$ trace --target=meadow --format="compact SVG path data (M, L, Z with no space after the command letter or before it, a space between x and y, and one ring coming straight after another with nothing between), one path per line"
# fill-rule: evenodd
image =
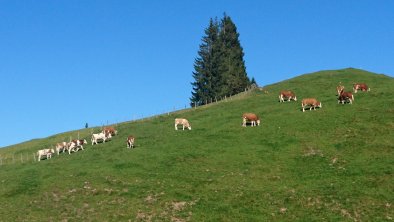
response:
M392 221L394 217L394 132L394 80L390 77L361 70L349 68L340 70L330 70L307 74L264 87L217 103L158 116L147 120L120 123L116 125L119 134L107 143L93 146L86 144L85 150L70 154L63 153L50 159L39 162L18 162L0 165L0 221ZM30 155L36 151L78 135L90 141L91 129L98 133L99 127L68 132L0 149L0 156L13 154L17 157L22 154ZM340 81L344 85L346 91L350 91L353 82L365 82L371 88L371 92L357 92L354 104L337 104L336 88ZM253 112L261 117L261 125L257 127L241 127L242 121L241 117L243 112ZM301 112L301 98L315 97L322 102L322 108L310 111ZM298 102L278 103L278 92L284 89L292 90L297 94ZM177 116L186 118L191 122L192 130L174 130L174 120ZM131 134L136 137L136 148L126 149L126 137Z

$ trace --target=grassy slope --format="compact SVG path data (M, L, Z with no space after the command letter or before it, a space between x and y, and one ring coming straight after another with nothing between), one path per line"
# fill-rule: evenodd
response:
M177 219L196 221L265 221L269 220L288 221L341 221L346 220L383 221L393 218L394 188L393 170L394 162L393 144L394 112L394 78L354 69L347 69L309 74L265 87L269 94L257 91L241 98L146 121L119 124L118 129L120 133L111 142L94 146L87 145L85 150L71 155L63 154L39 163L9 164L0 167L0 210L1 220L10 221L66 220L71 221L173 221ZM278 103L277 93L282 89L295 90L299 99L306 97L317 97L323 104L322 110L300 112L300 102ZM360 92L356 94L354 105L337 105L335 88L340 80L349 91L352 82L365 82L372 88L370 93ZM0 155L7 153L30 153L76 134L72 132L33 141L0 150ZM241 128L241 118L242 112L254 112L261 115L262 125L256 128ZM192 131L174 131L173 118L179 116L187 117L192 125ZM136 135L137 148L133 150L126 149L125 138L128 134ZM81 130L81 136L88 138L89 130Z

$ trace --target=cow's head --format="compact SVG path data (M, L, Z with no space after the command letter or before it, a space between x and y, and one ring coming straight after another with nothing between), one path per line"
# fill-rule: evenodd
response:
M317 106L320 108L322 108L322 103L321 102L317 102Z
M87 144L87 142L85 138L83 141L83 144Z
M260 124L260 119L259 118L256 122L258 127Z

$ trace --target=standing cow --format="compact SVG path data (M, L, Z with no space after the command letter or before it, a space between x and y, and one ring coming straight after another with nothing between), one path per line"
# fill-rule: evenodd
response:
M252 127L257 125L258 127L260 124L260 119L256 114L252 113L244 113L242 116L243 123L242 124L243 127L246 127L246 123L249 121L250 122Z
M127 141L127 148L134 148L135 137L134 139L134 137L130 135L131 136L128 136L126 143Z
M338 100L338 104L340 103L344 104L345 102L349 101L349 102L351 105L354 100L354 97L352 93L353 92L345 92L342 90L339 94Z
M98 144L99 139L100 140L102 140L104 144L107 140L108 140L112 138L112 135L109 133L104 133L103 132L96 134L92 134L91 140L92 144L92 145L97 144Z
M314 98L306 98L304 100L303 98L301 105L302 107L302 111L305 112L305 107L309 106L309 109L312 110L312 107L314 111L316 107L322 108L320 107L322 107L322 103L318 101Z
M284 102L286 100L290 102L292 100L297 101L297 99L295 93L289 90L282 90L279 95L279 102Z
M370 88L364 83L354 83L353 86L354 93L357 93L357 90L366 91L370 91Z
M55 147L55 149L58 155L61 153L59 152L66 152L64 151L68 150L68 143L66 142L60 142L62 143L57 143Z
M181 128L184 130L186 126L189 130L191 130L191 126L188 121L187 119L181 118L176 118L175 121L175 130L178 130L178 126L180 123L183 127Z
M87 142L84 138L84 140L72 140L68 145L68 151L70 155L71 153L72 152L77 152L79 149L84 150L83 145L88 143Z
M51 158L53 153L54 153L54 149L41 149L43 150L38 150L37 153L38 161L40 161L42 157L45 157L47 159Z
M105 133L109 133L113 136L117 135L118 131L116 130L115 129L115 128L111 126L106 126L108 127L104 127L102 132Z

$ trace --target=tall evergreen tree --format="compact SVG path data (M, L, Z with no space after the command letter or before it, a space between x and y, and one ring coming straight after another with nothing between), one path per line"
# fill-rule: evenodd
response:
M225 14L220 24L220 30L219 35L220 43L222 47L222 53L220 65L220 73L222 81L220 85L221 93L226 95L231 94L235 94L243 91L247 87L251 84L246 72L245 63L243 59L244 54L239 39L239 34L235 25L229 16Z
M205 31L205 35L202 39L202 43L199 47L198 57L195 59L193 77L196 81L192 83L193 88L192 97L190 98L192 106L196 104L199 105L206 104L209 100L215 96L215 86L217 81L218 73L218 58L219 54L216 51L218 47L217 42L219 30L219 25L217 19L211 19L209 26Z
M251 84L246 72L245 64L243 59L244 53L239 41L239 33L238 33L235 25L229 16L225 15L224 16L220 23L216 20L210 19L209 27L205 31L205 35L202 39L202 43L199 48L198 57L195 59L193 77L195 81L192 84L193 88L192 95L190 99L192 106L205 104L215 97L223 97L226 95L233 95L242 91Z

